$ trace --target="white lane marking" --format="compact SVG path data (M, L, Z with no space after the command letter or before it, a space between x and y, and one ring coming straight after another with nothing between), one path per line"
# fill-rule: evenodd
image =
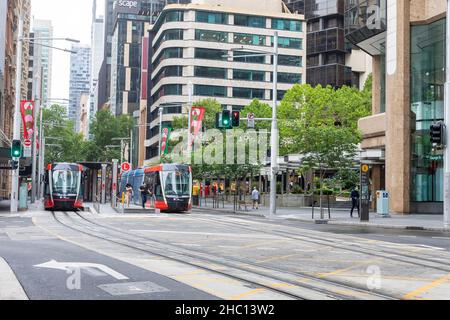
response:
M236 246L218 246L218 248L227 249L240 249L240 247Z
M417 236L397 236L400 238L417 238Z
M70 271L76 269L86 269L90 268L94 269L98 269L104 273L109 275L117 280L128 280L129 278L114 270L104 265L99 264L87 263L78 263L58 262L54 260L38 265L33 266L39 268L55 269L59 270Z
M180 243L173 243L173 245L185 246L194 247L202 247L202 245L196 244Z
M269 248L259 247L261 248L256 248L256 250L260 250L271 251L275 251L280 249L274 248Z
M450 237L432 237L432 239L437 239L446 240L450 240Z

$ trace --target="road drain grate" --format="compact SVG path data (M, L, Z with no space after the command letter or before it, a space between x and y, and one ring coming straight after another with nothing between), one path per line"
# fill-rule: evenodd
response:
M130 282L132 283L111 284L101 285L97 287L114 296L137 295L142 294L161 293L166 292L171 291L154 283L150 282Z

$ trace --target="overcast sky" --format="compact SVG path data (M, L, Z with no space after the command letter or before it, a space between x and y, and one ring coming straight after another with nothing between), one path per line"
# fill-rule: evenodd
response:
M93 0L32 0L32 17L35 19L43 19L52 21L54 32L54 37L66 37L80 40L84 44L90 44L90 40ZM69 98L69 92L70 58L70 53L53 50L53 64L52 87L51 98ZM97 0L97 15L104 15L104 0ZM71 43L57 41L53 43L57 47L61 47L70 49Z

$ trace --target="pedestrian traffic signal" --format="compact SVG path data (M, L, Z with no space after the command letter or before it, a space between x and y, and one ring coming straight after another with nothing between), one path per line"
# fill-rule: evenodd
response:
M12 170L17 170L19 167L19 161L14 160L12 161L11 162L11 166Z
M439 123L435 123L430 126L430 141L432 145L437 146L442 146L444 143L444 130L445 126L443 122L437 122Z
M12 142L11 153L11 157L14 158L21 158L22 154L22 144L20 140L13 140Z
M238 111L233 111L232 114L232 127L239 127L240 125L240 112Z

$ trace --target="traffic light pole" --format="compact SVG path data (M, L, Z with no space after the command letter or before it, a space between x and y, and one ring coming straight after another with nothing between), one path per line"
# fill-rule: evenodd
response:
M15 91L15 105L13 135L13 140L20 140L21 126L20 118L21 118L20 112L21 94L22 70L23 35L24 21L23 14L21 12L19 16L18 35L16 48L16 68ZM11 189L11 198L10 211L14 213L18 212L18 203L19 181L19 168L13 170ZM20 161L20 157L19 159L12 159Z
M446 24L446 72L445 95L445 119L446 129L444 130L445 134L445 138L444 165L444 227L450 228L450 19L447 19ZM450 0L447 0L447 17L450 13Z
M278 160L278 132L277 111L278 93L277 89L278 85L278 32L275 32L274 39L274 50L273 57L274 61L273 82L273 108L271 138L271 171L270 194L270 208L269 217L272 217L276 215L277 185L277 174L278 168L277 164Z

